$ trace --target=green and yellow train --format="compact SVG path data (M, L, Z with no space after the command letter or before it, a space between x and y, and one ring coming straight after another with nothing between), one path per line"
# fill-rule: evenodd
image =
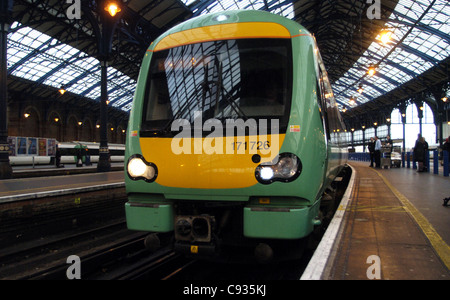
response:
M254 250L265 258L270 258L273 253L307 237L320 222L320 203L324 192L347 162L345 130L314 36L298 23L266 11L229 11L197 17L176 26L159 37L150 45L143 59L128 126L125 159L126 186L128 201L125 206L128 229L158 233L173 234L173 245L176 250L196 255L225 256L237 246Z

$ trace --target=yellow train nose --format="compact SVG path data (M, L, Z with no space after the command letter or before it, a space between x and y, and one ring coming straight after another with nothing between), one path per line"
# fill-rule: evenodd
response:
M222 151L218 151L215 143L207 138L191 138L189 147L184 146L186 151L173 151L174 138L140 138L141 150L145 159L158 167L158 176L155 182L161 185L168 187L211 189L244 188L258 183L255 177L255 169L261 163L272 161L278 154L284 140L285 134L261 136L262 141L259 136L226 137L222 137ZM255 154L259 154L260 158L256 159ZM197 145L201 145L200 152Z

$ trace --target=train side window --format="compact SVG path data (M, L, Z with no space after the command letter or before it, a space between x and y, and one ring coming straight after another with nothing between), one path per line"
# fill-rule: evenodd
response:
M328 112L327 103L325 95L325 88L322 73L319 67L319 79L317 83L317 91L318 97L317 97L321 114L323 124L327 140L331 140L330 133L330 129L329 125Z

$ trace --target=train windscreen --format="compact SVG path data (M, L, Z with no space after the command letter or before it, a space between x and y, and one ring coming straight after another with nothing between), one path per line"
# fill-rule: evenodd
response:
M266 126L270 129L271 125L277 126L277 132L284 133L288 125L291 102L292 66L291 39L238 39L206 42L181 46L153 53L146 89L141 132L156 135L172 135L174 129L172 125L177 119L189 123L193 128L209 120L216 124L220 123L224 126L241 118L247 124L257 124L256 126Z

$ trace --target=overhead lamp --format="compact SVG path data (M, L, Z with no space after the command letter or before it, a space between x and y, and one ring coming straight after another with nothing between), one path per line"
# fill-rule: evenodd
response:
M57 118L56 116L54 119L55 122L58 122L59 120L58 116Z
M117 13L121 12L121 9L119 5L116 1L108 1L105 6L104 8L113 18Z
M392 36L392 32L387 30L383 30L380 34L378 38L378 40L380 40L383 45L387 45L390 40L391 40Z
M82 124L81 120L80 122L79 120L78 125L81 126Z
M60 90L58 90L61 95L63 95L66 91L65 87L64 86L63 84L59 89Z
M349 101L350 106L351 105L354 105L356 103L353 97L351 97Z
M372 76L376 73L375 68L374 66L370 66L367 72L369 76Z
M361 95L364 90L362 86L363 85L359 85L358 89L357 90Z
M444 96L441 100L444 102L447 102L448 101L448 97Z
M24 117L27 118L31 115L28 113L24 113Z
M374 122L373 125L376 126L379 124L376 122Z
M389 122L392 120L389 118L387 118L386 121Z

